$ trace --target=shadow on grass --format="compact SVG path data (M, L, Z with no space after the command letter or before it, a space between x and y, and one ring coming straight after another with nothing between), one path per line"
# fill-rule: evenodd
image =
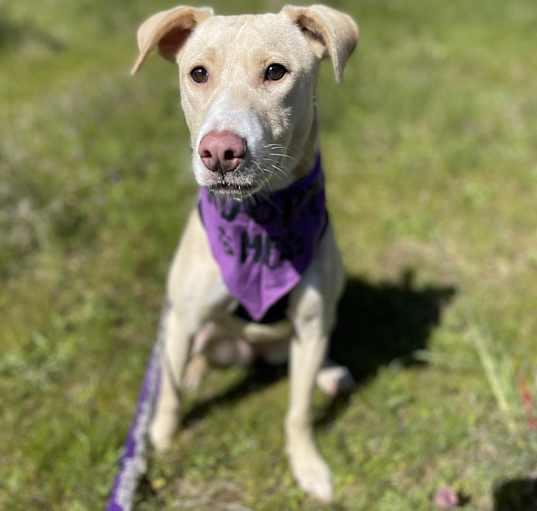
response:
M330 354L333 359L349 368L359 386L367 382L382 367L395 361L404 366L416 366L423 363L414 358L416 352L427 348L428 339L433 329L440 324L443 310L457 291L452 287L430 285L425 287L416 287L413 271L405 270L398 281L387 281L373 284L356 277L350 278L339 306L338 323L331 340ZM222 393L194 406L183 418L183 425L187 426L204 417L212 407L236 401L248 394L264 388L285 376L287 372L285 367L268 366L260 363L250 368L245 377ZM336 398L320 413L316 421L318 427L327 426L345 409L350 399L348 395Z
M33 42L43 46L52 51L57 52L64 49L64 44L60 42L57 38L48 33L29 22L20 23L11 21L5 11L0 6L0 50L7 49L13 49L18 47L27 42Z
M528 478L524 479L514 479L501 482L494 490L494 506L493 511L535 511L537 508L537 480Z
M242 379L220 393L202 402L197 403L183 416L182 423L182 427L187 427L204 418L209 413L212 408L232 403L239 400L249 394L264 389L284 377L287 373L287 368L283 365L275 366L259 361L248 368L248 371Z
M415 367L425 364L414 356L417 352L427 349L428 340L433 330L440 324L443 311L455 294L457 290L452 286L429 285L421 288L416 285L414 270L407 269L403 271L397 281L384 281L373 284L354 277L349 280L339 307L338 320L331 342L330 355L333 360L349 368L356 382L358 388L374 377L380 368L395 362L405 367ZM350 399L350 395L342 395L331 401L327 408L321 412L316 421L317 427L328 426L346 407Z

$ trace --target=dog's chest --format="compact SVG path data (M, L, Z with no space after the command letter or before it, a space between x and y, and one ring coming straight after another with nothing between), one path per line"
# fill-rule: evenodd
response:
M230 293L240 304L238 315L259 322L271 321L283 315L287 307L286 297L297 284L313 258L328 221L325 200L324 181L319 157L315 166L309 174L285 189L264 197L257 197L240 202L215 196L206 188L201 188L199 196L199 211L213 256L218 265L224 281Z

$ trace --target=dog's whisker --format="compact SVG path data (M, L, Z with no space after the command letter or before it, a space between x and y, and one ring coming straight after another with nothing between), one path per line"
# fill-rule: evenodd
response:
M282 153L271 153L268 155L272 156L276 156L282 158L287 158L291 160L296 161L296 158L290 155Z
M267 161L272 162L276 164L278 164L280 163L279 159L272 158L269 156L265 156L263 159L263 161Z

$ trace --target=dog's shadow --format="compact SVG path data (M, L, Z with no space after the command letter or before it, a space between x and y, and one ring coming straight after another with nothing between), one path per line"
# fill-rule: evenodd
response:
M357 383L357 389L375 375L380 368L396 361L405 367L422 363L415 356L416 352L426 349L432 330L440 324L443 311L456 292L454 287L440 285L416 286L414 279L414 273L410 270L405 270L397 281L385 281L372 284L358 277L351 277L339 305L338 322L331 341L330 352L331 358L349 368ZM287 368L256 364L248 370L243 379L208 400L195 404L183 418L183 425L188 426L205 416L213 407L225 405L268 386L285 376ZM349 394L333 399L318 416L316 422L317 427L323 427L331 423L348 405Z
M526 479L513 479L502 482L495 487L493 495L494 501L494 511L534 511L537 507L537 479L528 478Z

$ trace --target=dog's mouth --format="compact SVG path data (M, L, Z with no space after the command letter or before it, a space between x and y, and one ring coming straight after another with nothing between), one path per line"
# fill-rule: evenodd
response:
M250 196L257 192L260 187L248 182L236 182L228 180L224 178L215 183L209 185L208 187L211 192L217 195L228 196L237 199L242 199Z
M282 177L285 173L282 168L280 162L272 157L274 155L270 154L268 156L264 156L257 160L250 159L241 163L238 168L230 172L212 173L205 185L212 194L225 198L229 198L240 201L256 195L269 193L275 189L273 185L278 184L277 179Z
M238 167L232 170L228 169L227 171L223 168L214 169L210 174L205 174L206 177L202 186L206 186L211 194L225 198L231 198L235 200L242 200L256 193L260 188L257 176L252 172L250 167L251 161L242 160Z

